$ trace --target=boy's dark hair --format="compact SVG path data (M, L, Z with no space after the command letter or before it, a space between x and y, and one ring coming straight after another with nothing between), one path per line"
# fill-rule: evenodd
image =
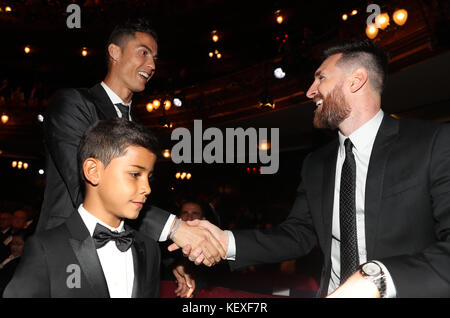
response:
M357 40L347 41L331 47L324 51L324 60L332 55L342 53L342 56L336 64L338 66L349 65L362 66L367 69L372 87L381 95L384 88L388 70L388 54L380 47L371 41L366 39L367 40Z
M83 170L83 163L88 158L95 158L101 161L106 167L114 158L122 156L126 153L127 147L132 146L142 146L154 154L158 157L159 151L158 142L156 136L143 126L137 123L121 118L113 118L115 119L100 120L86 130L81 139L78 148L77 154L78 164L81 181L85 181Z
M130 37L135 37L135 33L138 32L145 33L153 37L156 42L158 42L158 38L156 33L154 29L150 25L149 21L143 18L138 18L136 19L128 20L125 22L115 26L113 30L110 35L106 45L106 60L107 66L109 63L109 57L108 46L112 43L118 45L122 50L125 48L128 41Z

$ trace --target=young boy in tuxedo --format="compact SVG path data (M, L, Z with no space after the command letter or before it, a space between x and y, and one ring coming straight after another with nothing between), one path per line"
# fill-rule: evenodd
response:
M85 187L84 201L65 223L53 229L38 233L27 241L23 256L11 281L5 290L4 297L118 297L122 298L137 297L159 297L159 289L160 251L156 241L128 227L124 220L137 218L151 190L149 183L157 156L157 139L141 125L115 117L115 119L99 121L85 132L78 147L78 160L80 173Z

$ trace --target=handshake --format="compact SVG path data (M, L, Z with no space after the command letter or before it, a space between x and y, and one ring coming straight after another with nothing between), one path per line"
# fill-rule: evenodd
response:
M205 220L194 220L192 221L182 222L172 238L173 244L168 247L169 251L173 251L182 248L183 254L197 265L203 264L209 267L220 262L221 260L226 258L226 254L228 247L228 234L216 226Z

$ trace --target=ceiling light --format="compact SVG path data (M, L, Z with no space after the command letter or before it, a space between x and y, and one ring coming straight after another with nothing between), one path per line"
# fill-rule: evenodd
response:
M12 12L12 8L10 6L6 6L5 8L5 12Z
M1 118L1 122L4 124L6 124L8 122L9 118L9 116L5 114L2 114Z
M221 59L222 56L221 53L217 53L216 57L218 58L216 59Z
M358 12L356 9L352 11L351 14L353 16L357 14Z
M348 19L348 15L347 14L343 14L342 16L342 20L345 21Z
M44 170L43 169L39 169L38 173L41 175L45 174L44 173Z
M148 112L152 112L154 108L154 107L153 103L147 103L146 108L146 109Z
M366 28L366 34L368 38L373 39L377 36L378 32L378 28L374 25L368 25Z
M408 17L408 14L406 10L404 9L398 9L400 10L396 10L393 15L394 22L398 25L401 26L405 24Z
M81 53L83 57L87 56L88 55L88 51L86 47L83 47Z
M170 151L169 149L165 149L162 153L163 157L166 158L170 158L171 154L170 155Z
M172 102L168 99L167 98L164 102L164 108L165 110L169 110L171 108L172 104Z
M283 68L279 66L274 69L274 76L278 79L283 79L286 75L286 74L283 69Z
M209 56L211 59L214 55L214 53L213 52L209 52Z
M161 103L160 102L158 99L155 99L153 102L153 109L156 110L158 109Z
M283 15L282 15L280 10L276 10L278 11L275 11L276 21L278 24L282 24L284 20L284 19Z
M29 46L25 46L24 48L24 52L27 54L29 54L31 52L31 48Z
M217 30L213 30L211 33L212 40L213 42L217 42L219 41L219 37L217 33Z
M381 13L383 14L379 14L375 19L375 22L377 26L383 30L389 25L389 15L386 13Z

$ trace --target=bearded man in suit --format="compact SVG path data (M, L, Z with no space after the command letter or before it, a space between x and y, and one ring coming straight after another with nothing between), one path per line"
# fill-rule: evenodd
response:
M450 128L448 124L406 119L398 120L381 111L381 94L385 80L388 61L387 54L369 40L348 42L326 50L324 60L315 73L313 83L306 94L316 105L314 127L338 129L338 138L327 145L309 154L303 162L301 180L295 203L287 219L278 226L267 230L223 231L205 221L193 221L193 225L199 225L209 228L223 244L232 268L240 268L260 263L279 262L304 256L318 243L325 257L318 296L343 297L450 297ZM195 260L196 254L191 252L190 259Z

